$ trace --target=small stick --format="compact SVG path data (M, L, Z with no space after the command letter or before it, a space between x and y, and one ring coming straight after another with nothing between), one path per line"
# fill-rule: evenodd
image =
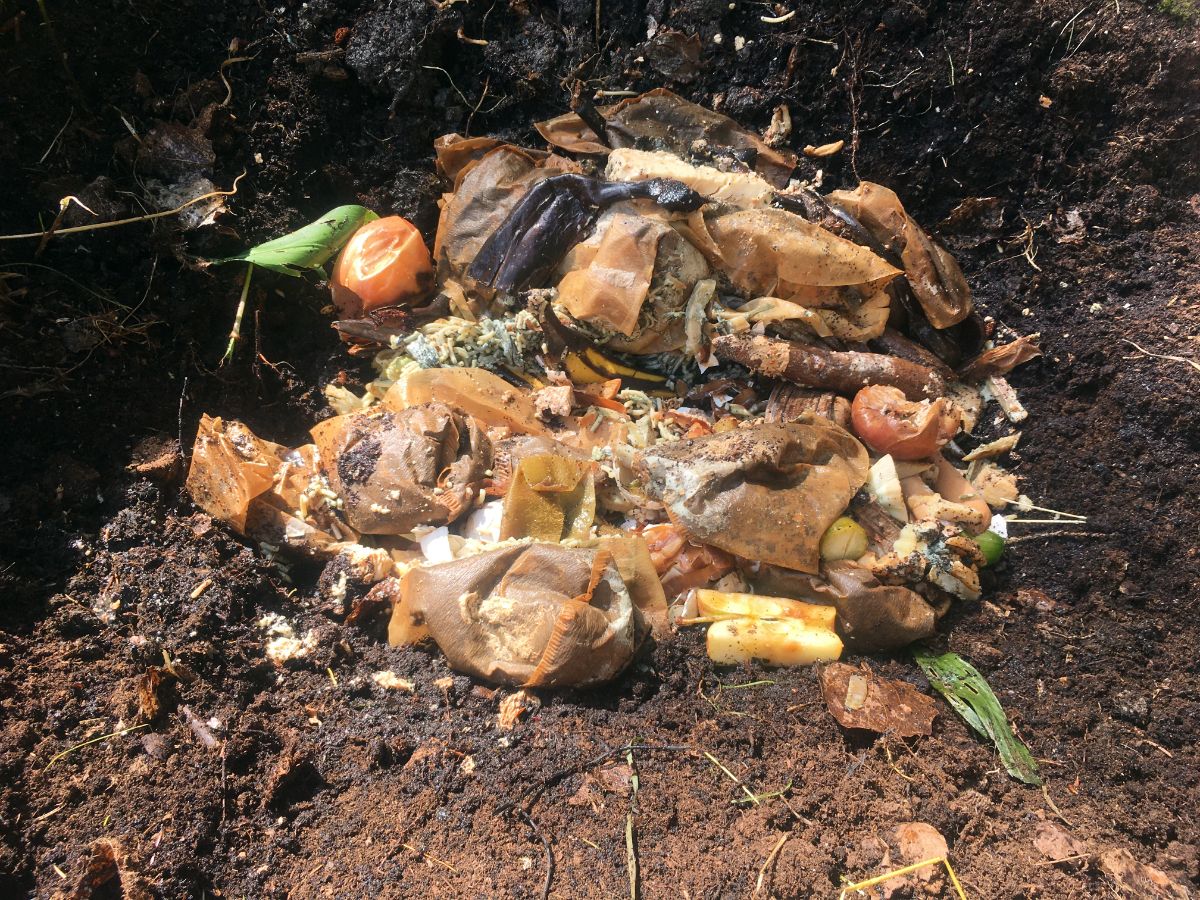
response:
M542 843L546 856L546 873L541 896L543 900L547 900L550 893L554 871L554 856L551 846L539 827L529 814L523 809L518 811Z
M634 828L634 815L632 811L627 814L626 827L627 866L630 890L630 900L637 900L638 894L638 861Z
M1184 357L1176 355L1159 354L1146 350L1134 342L1127 339L1122 339L1123 342L1131 345L1139 352L1146 356L1158 359L1185 363L1200 372L1200 362Z
M448 863L407 843L401 844L401 846L420 857L433 862L445 868L452 873L458 874L458 870Z
M780 851L785 842L791 837L791 832L785 832L774 846L760 869L755 889L753 893L756 894L762 889L766 873Z
M254 267L252 263L248 263L247 269L234 321L224 355L218 365L223 365L231 359L237 342L240 338L241 327L253 271Z

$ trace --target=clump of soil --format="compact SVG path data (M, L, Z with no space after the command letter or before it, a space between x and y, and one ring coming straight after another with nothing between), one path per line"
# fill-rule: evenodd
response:
M1196 468L1200 461L1200 375L1179 357L1195 357L1200 216L1200 52L1193 23L1144 5L803 3L782 23L766 5L721 2L429 4L406 0L62 7L19 2L0 5L5 84L0 106L0 233L30 232L72 194L104 219L140 214L150 181L174 177L145 147L186 129L212 146L207 173L222 188L247 171L218 226L182 233L167 220L39 241L0 242L0 547L0 887L7 896L541 896L610 897L629 891L627 829L632 829L642 897L751 895L820 896L906 861L905 846L936 828L970 897L1099 896L1130 867L1121 849L1182 885L1198 886L1200 702ZM815 670L714 669L691 633L655 648L618 683L596 691L542 695L509 731L497 724L505 696L449 671L435 651L387 648L374 625L343 626L304 565L283 568L199 514L179 489L179 445L189 446L201 412L218 411L288 444L325 413L322 386L363 376L329 329L323 294L304 281L257 277L235 362L217 369L241 284L235 272L192 265L288 230L341 202L407 215L431 235L440 187L432 171L431 139L452 130L534 143L530 122L563 110L576 80L588 91L640 91L662 84L759 128L786 102L799 146L846 140L840 155L805 161L803 173L835 188L865 177L894 187L959 257L983 311L1021 334L1040 330L1047 353L1011 378L1031 412L1018 457L1037 503L1089 516L1086 528L1023 526L980 603L955 612L941 642L971 659L987 677L1047 775L1047 792L1019 785L944 705L931 737L902 740L843 731L825 711ZM277 669L263 647L279 615L303 652ZM879 672L929 690L910 658L875 659ZM951 895L940 876L904 889ZM785 793L753 803L706 752L754 794ZM60 224L93 221L77 207Z

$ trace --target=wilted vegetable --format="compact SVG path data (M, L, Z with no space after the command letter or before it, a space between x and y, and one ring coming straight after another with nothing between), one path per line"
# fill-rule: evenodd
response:
M908 283L926 315L936 329L946 329L964 320L973 310L971 292L959 267L950 254L932 240L908 214L894 192L878 184L863 182L853 191L835 191L828 196L828 200L850 213L887 249L902 259Z
M946 398L910 402L898 388L876 384L864 388L855 395L852 407L853 429L857 436L878 453L887 454L898 460L913 460L927 458L938 452L960 430L961 416Z
M369 221L357 229L339 255L331 280L333 299L342 317L355 318L380 307L412 302L425 296L433 286L433 271L432 260L419 231L407 220L397 215Z
M549 431L537 418L536 409L530 395L485 369L464 367L419 369L403 375L388 391L383 400L383 405L397 411L437 401L466 413L482 428L505 428L514 434L544 435Z

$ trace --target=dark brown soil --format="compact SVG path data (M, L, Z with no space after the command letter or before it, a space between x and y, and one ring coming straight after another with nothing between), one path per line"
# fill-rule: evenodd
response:
M1195 358L1200 304L1200 44L1194 22L1141 3L800 2L782 24L766 4L699 0L426 3L419 0L53 2L0 0L0 233L34 231L73 193L105 219L138 214L145 191L138 150L159 120L186 125L209 104L230 100L205 121L219 186L248 171L218 228L182 235L164 220L49 241L0 242L0 895L92 897L540 897L547 878L554 898L628 896L627 828L632 821L642 897L720 898L759 895L834 897L843 879L863 879L898 863L885 847L899 822L928 822L944 836L969 897L1108 897L1099 854L1121 847L1194 889L1200 882L1200 710L1197 483L1200 478L1200 371L1135 349ZM372 630L342 625L317 599L316 572L294 565L290 585L261 554L196 512L164 464L144 475L127 467L192 434L202 411L242 418L265 437L297 442L324 406L319 389L343 371L359 376L332 333L316 286L266 275L257 281L235 363L217 368L239 289L239 272L188 266L295 227L337 203L359 202L412 217L431 236L439 187L431 170L431 138L454 129L533 142L532 119L563 110L575 78L596 90L640 90L665 83L645 42L649 19L701 37L701 73L675 89L761 128L778 102L789 103L798 147L846 138L847 150L821 163L828 187L867 177L895 187L919 219L936 226L966 197L999 197L1000 212L943 228L987 313L1020 332L1040 331L1048 354L1013 376L1031 415L1018 456L1027 491L1044 505L1088 515L1092 537L1038 536L1013 544L984 596L944 621L945 642L982 669L1047 774L1047 792L1018 784L945 705L930 739L891 741L843 732L823 708L815 671L715 670L694 634L680 635L606 690L550 696L511 733L497 730L498 694L450 673L435 651L389 649ZM258 618L271 611L316 634L316 651L284 671L266 661ZM1054 821L1082 842L1081 858L1054 865L1033 843L1042 821ZM873 661L883 673L929 688L908 656ZM415 694L380 689L370 675L388 668L416 683ZM788 791L754 806L704 752L757 792ZM623 746L635 742L636 801Z

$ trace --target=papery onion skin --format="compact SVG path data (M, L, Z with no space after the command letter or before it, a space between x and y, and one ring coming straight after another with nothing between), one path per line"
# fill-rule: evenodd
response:
M422 298L433 284L433 268L431 256L418 229L409 221L399 216L389 216L367 223L356 231L338 257L331 281L332 296L341 316L354 318L379 308L413 301Z
M889 454L899 460L919 460L932 456L954 437L961 425L961 416L948 400L941 398L932 401L910 402L898 388L881 385L871 385L858 391L852 405L852 423L855 434L878 454Z

